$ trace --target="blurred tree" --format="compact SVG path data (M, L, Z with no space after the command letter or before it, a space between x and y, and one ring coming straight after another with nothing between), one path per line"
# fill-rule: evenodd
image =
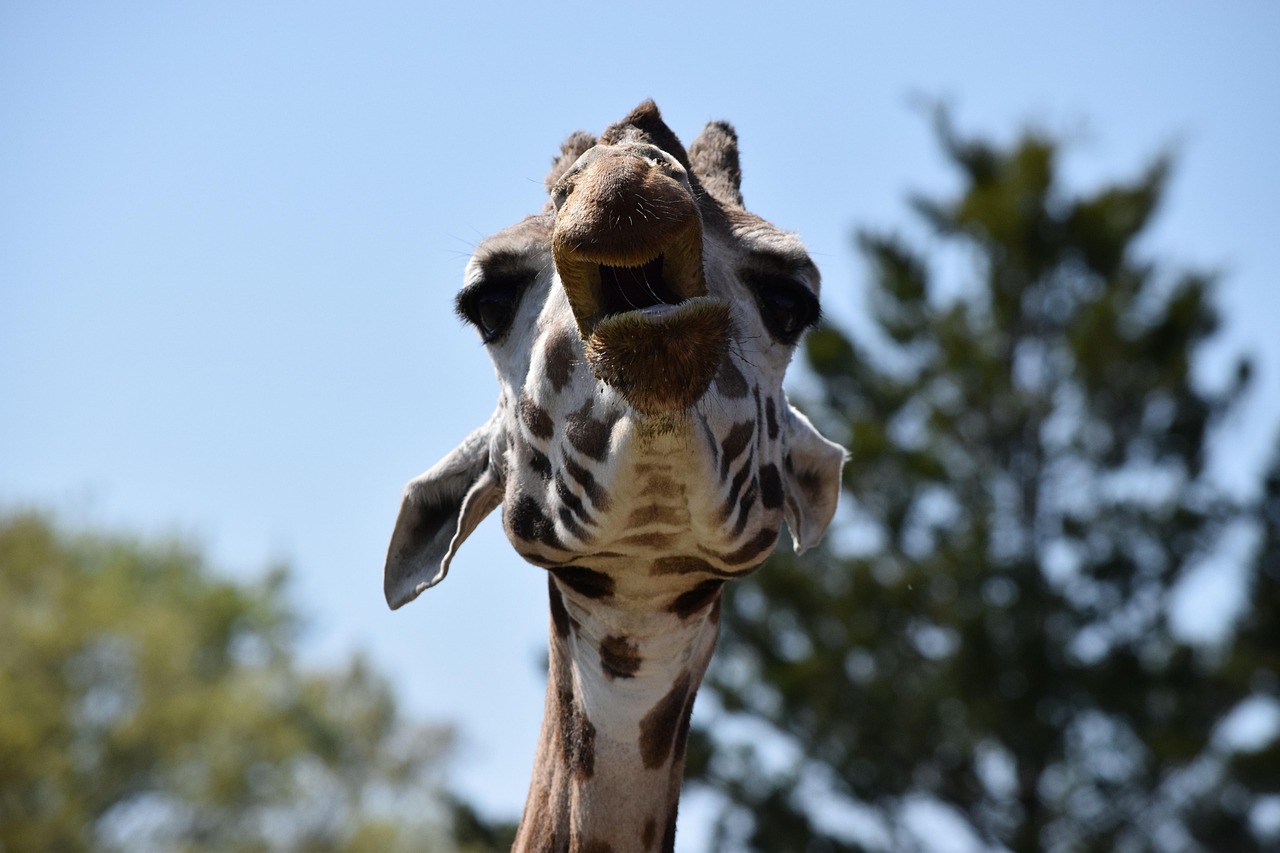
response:
M334 851L455 850L446 828L454 807L439 794L440 774L450 742L449 729L411 724L398 713L388 685L360 659L333 674L306 673L294 661L295 620L282 601L283 572L276 572L254 587L212 577L195 553L177 546L144 545L119 537L64 535L39 515L0 516L0 850L7 851Z
M852 448L841 518L822 547L799 562L786 552L730 591L708 687L721 707L714 734L701 732L689 769L724 795L717 836L720 850L813 851L933 849L923 836L956 831L1013 850L1257 850L1280 839L1258 837L1280 810L1280 746L1275 742L1280 665L1277 473L1270 482L1268 531L1233 633L1230 596L1202 603L1221 610L1217 643L1191 643L1170 617L1178 583L1197 571L1237 570L1254 526L1253 508L1218 488L1205 470L1214 432L1249 384L1250 363L1241 359L1225 389L1206 393L1192 378L1196 355L1217 329L1210 275L1166 271L1134 252L1165 188L1170 163L1160 158L1136 178L1081 195L1069 193L1059 181L1055 140L1030 132L1007 147L960 137L940 111L938 136L963 182L954 197L913 203L951 259L972 260L971 273L940 277L902 238L862 233L858 243L869 261L870 347L825 324L808 336L805 354L821 385L808 411L828 435ZM1222 723L1244 703L1262 744L1233 745Z

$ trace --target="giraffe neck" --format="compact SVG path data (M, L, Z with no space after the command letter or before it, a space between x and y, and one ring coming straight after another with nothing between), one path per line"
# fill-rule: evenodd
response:
M632 851L672 851L685 748L693 702L718 637L720 581L708 580L676 599L625 598L615 594L613 577L587 569L564 569L550 576L551 642L545 711L530 790L514 849L515 853L562 851L569 853L628 853Z

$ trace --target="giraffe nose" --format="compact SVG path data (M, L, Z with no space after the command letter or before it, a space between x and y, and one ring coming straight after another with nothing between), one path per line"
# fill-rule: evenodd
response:
M552 241L553 256L581 334L587 338L598 322L613 315L680 303L707 293L702 266L702 222L686 171L675 158L650 143L627 143L616 145L598 145L586 152L564 175L551 193L557 211Z

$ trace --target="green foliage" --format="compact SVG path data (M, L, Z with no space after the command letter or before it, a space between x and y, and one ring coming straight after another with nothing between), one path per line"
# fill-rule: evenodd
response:
M1217 329L1210 275L1165 271L1137 256L1135 245L1157 210L1171 166L1162 158L1135 179L1082 195L1069 193L1058 181L1058 144L1034 132L1005 147L959 137L941 115L938 134L964 185L954 197L914 202L938 240L972 260L971 276L957 297L943 299L928 261L902 238L866 232L857 241L870 266L869 311L879 338L862 346L831 324L812 332L805 351L822 389L808 413L854 454L844 473L843 519L821 548L800 560L781 552L760 572L729 590L720 647L707 683L725 712L717 728L752 719L776 735L735 742L703 732L691 754L691 770L726 797L719 838L728 849L791 851L924 848L906 814L921 803L944 803L986 843L1016 850L1258 850L1265 845L1248 823L1262 796L1280 809L1280 738L1252 752L1224 744L1215 727L1248 696L1280 708L1280 461L1267 486L1266 527L1243 616L1216 647L1194 646L1171 625L1169 601L1180 580L1206 563L1231 559L1227 545L1252 527L1259 510L1229 497L1204 474L1213 431L1248 386L1250 365L1242 360L1225 391L1203 392L1192 378L1195 355ZM862 832L839 828L852 814L860 816Z
M454 849L439 827L446 816L437 798L438 778L451 737L446 729L409 724L398 714L388 685L361 660L333 673L305 673L294 663L295 620L282 602L283 574L278 571L256 586L239 585L210 575L196 554L174 545L148 545L117 537L65 535L39 515L0 516L0 851L150 850L205 851Z

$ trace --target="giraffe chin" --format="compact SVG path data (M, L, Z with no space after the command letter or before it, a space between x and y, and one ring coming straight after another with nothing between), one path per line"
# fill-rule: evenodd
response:
M729 350L730 308L724 301L711 297L693 297L673 306L663 305L611 315L595 325L585 347L586 361L596 378L617 390L632 408L643 415L670 415L683 412L703 397Z

